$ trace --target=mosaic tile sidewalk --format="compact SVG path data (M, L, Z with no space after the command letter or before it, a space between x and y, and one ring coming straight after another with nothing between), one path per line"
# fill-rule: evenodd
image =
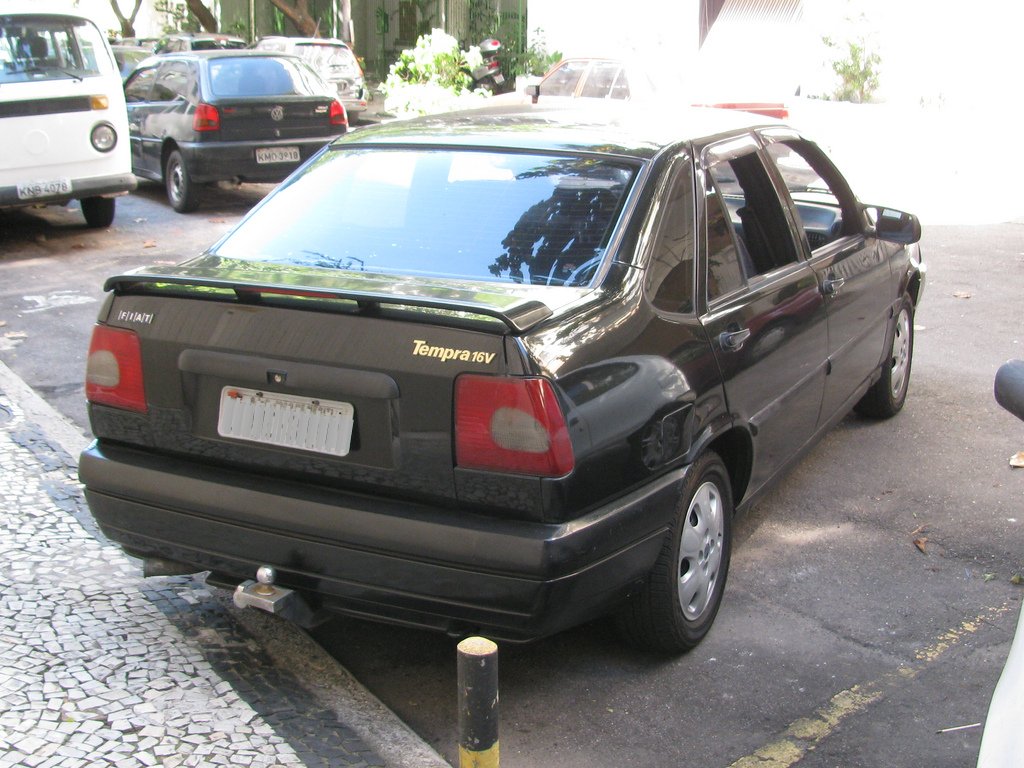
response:
M98 533L82 497L73 460L45 439L8 394L0 394L0 767L50 768L177 766L385 766L384 760L285 669L276 664L201 581L188 577L143 580L138 566Z

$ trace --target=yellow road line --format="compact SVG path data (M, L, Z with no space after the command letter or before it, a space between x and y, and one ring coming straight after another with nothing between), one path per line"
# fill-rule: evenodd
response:
M812 717L799 719L788 726L777 739L732 763L728 768L789 768L797 763L810 751L832 734L841 723L864 710L890 693L897 691L966 637L978 631L983 623L999 618L1011 608L1008 603L1000 607L991 609L973 619L966 620L957 627L942 634L934 643L914 653L916 665L912 667L902 667L868 683L855 685L833 696L828 705L817 710Z

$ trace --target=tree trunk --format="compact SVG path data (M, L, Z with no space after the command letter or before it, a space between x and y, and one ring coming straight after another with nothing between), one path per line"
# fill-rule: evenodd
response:
M218 22L212 13L201 0L185 0L189 10L198 21L203 30L210 32L218 32Z
M310 15L308 0L295 0L294 5L286 0L271 0L272 4L280 10L294 25L301 36L312 37L317 33L317 20Z
M110 0L110 4L118 20L121 30L121 34L122 38L126 38L135 37L134 22L140 9L142 0L135 0L133 11L130 16L126 18L121 11L118 5L118 0Z

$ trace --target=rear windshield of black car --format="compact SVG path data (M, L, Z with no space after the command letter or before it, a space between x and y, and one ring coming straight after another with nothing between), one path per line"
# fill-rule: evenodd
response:
M299 177L282 187L214 251L222 257L345 270L550 285L583 285L589 282L605 252L637 168L626 163L588 156L548 155L465 150L367 148L329 151Z
M325 95L325 87L322 81L307 67L292 59L269 57L239 57L235 58L219 58L210 60L208 65L212 96L219 98L298 95Z

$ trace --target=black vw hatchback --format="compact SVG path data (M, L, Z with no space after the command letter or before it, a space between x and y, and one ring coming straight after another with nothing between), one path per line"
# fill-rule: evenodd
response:
M861 203L819 147L791 128L750 115L704 109L651 116L637 107L563 112L542 103L519 110L488 109L368 128L336 140L207 252L182 264L112 277L90 350L87 386L95 442L81 457L80 472L93 513L106 534L146 562L147 573L208 572L211 583L235 588L235 601L310 623L333 611L446 631L526 641L611 612L628 640L670 653L690 649L708 633L722 600L730 558L732 520L852 408L872 417L894 416L905 403L911 367L913 316L925 283L915 216Z
M250 51L218 50L155 56L143 61L124 84L131 136L132 168L136 175L165 183L169 201L178 212L194 211L199 205L202 183L232 180L238 182L279 182L333 138L347 131L347 114L332 89L298 57Z

